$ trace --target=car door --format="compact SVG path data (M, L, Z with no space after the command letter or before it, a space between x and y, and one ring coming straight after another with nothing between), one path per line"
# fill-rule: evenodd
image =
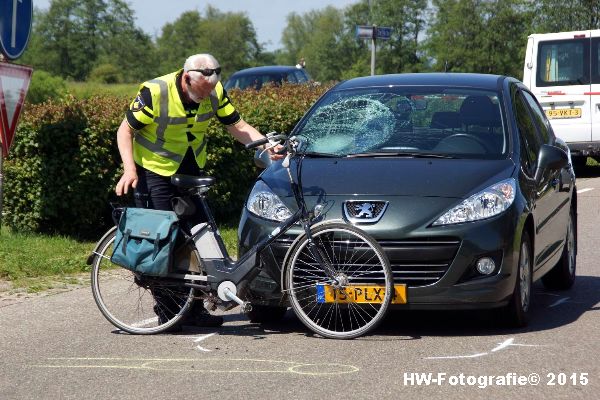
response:
M539 151L542 143L538 133L526 100L519 89L512 91L514 113L519 133L521 169L523 175L521 188L525 196L530 199L534 223L535 230L533 239L534 243L534 269L538 268L543 257L547 252L551 243L549 230L548 219L551 207L548 203L552 200L549 197L550 193L547 189L541 190L539 189L545 185L540 185L534 179L536 168L537 168Z
M547 168L542 172L541 181L537 183L537 190L540 197L538 203L542 217L540 233L544 236L539 239L548 245L540 255L540 262L544 262L547 257L556 256L556 252L560 247L566 235L567 226L569 214L569 203L570 197L569 182L563 182L563 168ZM537 131L540 144L554 145L555 137L549 122L545 115L543 110L532 94L526 90L522 90L521 94L526 101Z

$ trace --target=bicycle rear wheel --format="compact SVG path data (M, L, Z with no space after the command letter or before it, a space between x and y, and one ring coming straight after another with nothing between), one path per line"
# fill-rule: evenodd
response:
M342 223L327 223L311 229L312 244L306 236L299 240L291 250L286 267L286 287L289 292L291 305L299 319L314 332L327 338L352 339L365 334L377 326L384 317L393 296L393 276L387 257L378 243L363 231L353 226Z
M195 289L181 287L181 283L174 281L156 277L147 277L114 264L109 260L112 254L115 237L114 231L104 239L100 244L92 262L91 280L93 296L101 312L108 321L121 330L134 334L153 334L165 331L178 324L190 309L194 299ZM196 252L192 250L192 256L196 256Z

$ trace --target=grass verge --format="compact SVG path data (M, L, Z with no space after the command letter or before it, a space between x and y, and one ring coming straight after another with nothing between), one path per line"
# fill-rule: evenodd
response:
M95 242L82 242L66 237L12 232L3 226L0 235L0 281L5 281L0 287L0 291L26 291L30 293L38 292L54 288L80 284L87 282L90 268L86 263L87 257L94 248ZM220 231L230 255L235 256L237 252L237 228L225 225Z

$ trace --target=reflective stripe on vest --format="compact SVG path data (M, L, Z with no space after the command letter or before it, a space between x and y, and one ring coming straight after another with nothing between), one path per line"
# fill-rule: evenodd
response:
M156 143L152 142L137 132L135 134L136 143L150 151L160 156L171 160L179 164L183 161L184 155L175 153L166 149L164 136L165 132L169 125L183 124L187 124L187 117L168 117L169 107L169 102L168 85L166 81L159 79L154 79L147 82L159 85L160 105L160 109L159 116L154 118L154 121L157 125L156 132ZM219 101L216 92L213 90L209 96L212 110L206 113L196 115L195 122L203 122L216 115L218 108ZM194 152L196 159L206 147L207 140L206 135L204 135L201 144Z

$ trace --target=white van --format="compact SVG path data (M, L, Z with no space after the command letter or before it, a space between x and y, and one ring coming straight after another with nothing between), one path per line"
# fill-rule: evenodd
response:
M571 150L574 164L583 164L588 156L600 157L600 30L583 31L537 34L533 34L528 37L523 79L523 83L533 92L544 109L553 127L555 134L566 142Z

